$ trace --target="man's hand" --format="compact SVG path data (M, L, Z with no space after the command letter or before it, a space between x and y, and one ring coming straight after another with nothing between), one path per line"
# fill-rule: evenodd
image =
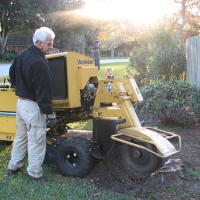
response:
M56 115L54 113L52 114L47 115L47 127L50 128L56 123Z

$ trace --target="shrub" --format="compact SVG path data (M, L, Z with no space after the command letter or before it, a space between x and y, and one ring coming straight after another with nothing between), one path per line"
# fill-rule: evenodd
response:
M2 60L4 56L4 55L0 53L0 60Z
M178 125L184 125L188 126L191 122L195 122L199 114L200 108L200 92L197 87L183 80L177 80L172 78L167 82L160 80L152 81L147 85L141 88L141 94L143 95L144 101L140 103L136 103L134 106L138 112L143 113L148 113L160 119L161 123L164 123Z
M16 55L16 53L11 51L5 51L4 54L4 59L7 61L11 61L15 59Z
M101 57L110 57L111 55L111 50L103 50L103 48L100 52Z
M134 78L139 86L143 86L151 80L160 79L167 81L172 77L176 77L178 79L183 79L183 74L186 68L186 58L184 48L178 45L172 37L169 32L168 32L162 28L158 28L156 29L150 30L150 34L142 35L138 39L139 45L135 47L132 51L130 55L130 64L127 70L127 75Z

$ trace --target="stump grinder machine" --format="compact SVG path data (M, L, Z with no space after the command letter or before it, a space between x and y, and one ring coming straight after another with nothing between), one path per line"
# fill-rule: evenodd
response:
M158 162L181 151L181 139L179 135L152 127L142 127L137 115L133 107L133 102L142 101L143 98L134 79L130 79L98 80L98 68L95 63L95 58L87 56L74 52L55 53L47 56L51 71L53 75L53 81L52 85L53 91L53 106L57 121L52 127L47 128L47 137L46 141L47 147L45 162L56 166L63 175L78 177L85 175L90 171L94 163L94 160L103 159L111 153L115 143L120 144L122 153L120 158L132 171L143 174L153 172L158 166ZM18 98L15 94L15 88L8 84L3 84L0 89L0 141L12 142L15 138L16 126L16 103ZM92 124L92 131L76 130L72 129L68 124L73 123L80 122L87 121ZM175 144L171 143L175 140ZM170 139L177 138L174 140Z

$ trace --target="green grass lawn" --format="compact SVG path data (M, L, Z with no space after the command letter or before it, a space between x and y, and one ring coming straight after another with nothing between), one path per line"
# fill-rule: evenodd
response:
M4 83L3 82L5 78L9 78L9 76L1 76L0 79L0 83Z
M128 63L123 62L121 63L115 63L101 64L101 67L99 71L99 75L98 76L99 80L105 80L106 76L106 69L107 67L111 67L113 68L113 72L115 79L117 79L124 78L126 74L126 68L128 65Z
M110 59L108 60L113 59L128 59L128 57L113 57L115 58L107 57L100 57L100 60L105 60Z
M45 165L43 166L45 177L47 177L49 181L48 183L43 183L39 182L33 183L28 181L28 178L26 172L19 173L15 175L11 176L6 176L7 169L7 165L10 157L11 146L0 145L0 199L9 200L13 199L16 200L61 200L96 200L100 199L119 200L126 200L131 199L129 196L125 195L114 194L114 193L107 191L100 190L93 185L92 183L90 184L83 179L77 178L66 177L59 175L55 168ZM24 161L24 167L28 166L27 165L27 160Z

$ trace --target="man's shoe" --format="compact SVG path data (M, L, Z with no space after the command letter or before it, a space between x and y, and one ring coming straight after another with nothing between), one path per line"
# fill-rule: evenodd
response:
M29 177L28 181L33 182L49 182L44 176L37 178L30 176Z
M11 176L18 173L19 172L23 172L23 170L24 169L20 168L15 170L9 169L8 170L7 175L10 176Z

